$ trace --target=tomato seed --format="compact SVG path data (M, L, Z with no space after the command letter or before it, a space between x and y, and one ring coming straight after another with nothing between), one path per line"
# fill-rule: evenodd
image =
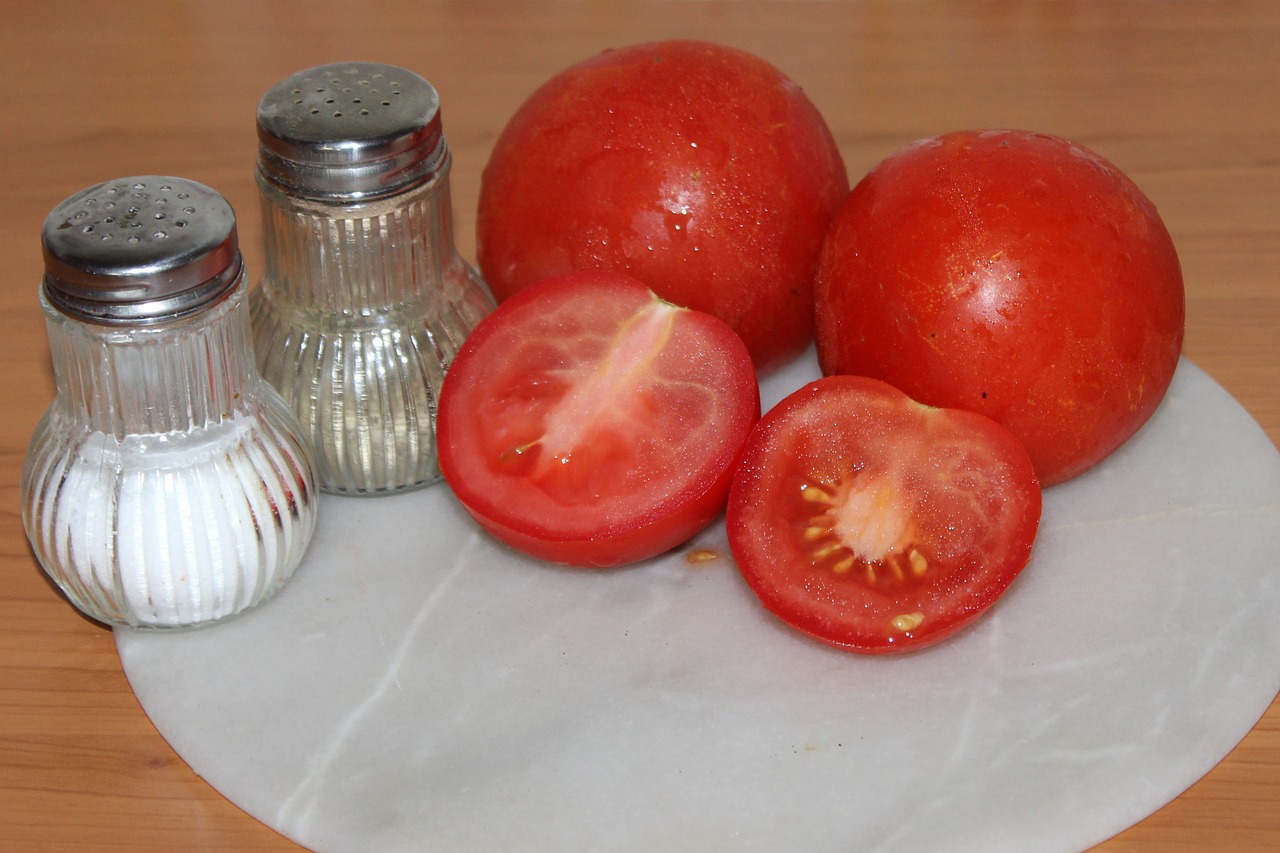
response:
M895 630L906 632L917 628L924 621L924 614L918 611L908 614L901 614L895 617L891 620L891 624Z

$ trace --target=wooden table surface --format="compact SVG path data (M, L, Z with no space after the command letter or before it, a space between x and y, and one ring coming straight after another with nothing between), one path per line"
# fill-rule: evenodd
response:
M255 102L267 87L297 69L344 59L380 60L419 71L441 91L445 128L455 155L453 194L459 248L474 258L474 213L481 169L505 120L538 83L571 63L610 46L679 36L715 40L756 52L796 80L826 115L854 180L903 143L940 132L971 127L1020 127L1068 136L1104 154L1134 178L1159 207L1180 251L1189 299L1185 353L1237 397L1276 443L1280 438L1280 3L1270 2L773 2L168 2L93 4L45 0L6 6L0 73L6 89L0 114L0 155L5 201L0 204L0 493L0 850L294 850L297 846L244 814L189 770L155 731L127 686L109 631L80 617L44 579L24 539L19 514L19 475L28 439L53 393L47 341L35 296L41 269L38 231L48 210L73 191L110 178L143 173L180 174L225 193L238 212L245 258L254 272L262 269L253 163ZM1226 760L1175 801L1099 848L1110 851L1280 850L1280 709L1277 702Z

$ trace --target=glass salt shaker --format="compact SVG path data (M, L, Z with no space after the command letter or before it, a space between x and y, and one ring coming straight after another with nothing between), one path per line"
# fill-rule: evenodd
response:
M256 170L263 211L265 273L249 300L259 369L298 413L315 454L322 492L374 496L420 487L439 480L435 443L436 399L448 364L470 330L493 308L492 296L476 270L462 259L454 246L449 181L451 155L443 134L437 93L426 80L401 68L375 63L340 63L302 71L278 83L263 95L257 110L259 153Z
M209 624L251 608L269 598L295 571L313 534L318 500L314 469L294 413L260 376L253 359L245 279L232 208L219 193L197 183L174 177L142 176L106 182L73 195L51 210L42 231L45 271L39 295L50 344L57 393L32 436L21 476L23 525L40 565L80 611L109 625L148 629L173 629Z

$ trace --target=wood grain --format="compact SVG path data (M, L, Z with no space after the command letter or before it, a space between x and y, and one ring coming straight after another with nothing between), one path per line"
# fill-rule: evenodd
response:
M0 116L0 161L7 200L0 207L4 271L0 289L0 677L0 848L7 850L280 851L299 848L227 802L183 764L150 725L121 672L110 632L80 617L41 576L20 529L18 482L27 441L53 392L45 334L35 298L41 267L38 234L47 210L76 189L130 173L178 174L223 191L236 209L249 268L262 269L255 186L253 109L262 90L297 69L341 59L371 59L410 67L432 80L443 96L445 128L455 155L453 194L460 249L473 258L475 206L484 159L507 118L538 83L578 59L612 46L669 37L707 38L751 50L777 65L804 87L831 124L853 179L909 140L964 127L1020 127L1065 135L1100 151L1132 176L1157 203L1180 250L1189 297L1185 352L1240 400L1274 440L1280 442L1280 6L1271 2L805 2L264 2L85 4L56 0L8 6L0 70L7 87ZM1170 804L1099 848L1108 852L1280 850L1280 705L1275 705L1223 763Z

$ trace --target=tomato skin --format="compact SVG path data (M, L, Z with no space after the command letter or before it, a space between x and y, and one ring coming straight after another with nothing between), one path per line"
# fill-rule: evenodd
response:
M832 223L818 274L816 335L820 367L824 374L862 374L885 380L925 404L978 411L1001 422L1024 441L1045 487L1064 481L1093 467L1131 437L1153 413L1169 386L1181 352L1185 312L1182 274L1174 245L1154 206L1133 182L1100 156L1062 138L1017 131L964 131L910 144L882 162L856 185Z
M740 339L718 318L663 302L636 279L617 273L577 273L540 282L503 303L469 335L445 375L436 418L441 472L462 505L485 530L514 549L543 560L578 566L620 566L658 555L688 539L722 512L743 441L759 416L759 391L750 357Z
M802 352L813 338L813 276L827 225L849 188L846 168L823 117L796 84L753 54L710 43L674 40L608 50L565 69L532 93L502 131L483 173L477 213L477 249L480 268L499 302L537 280L578 270L611 270L635 275L664 299L716 315L740 333L761 372L774 369Z
M867 377L835 376L820 379L791 394L761 418L747 442L726 510L729 543L743 577L767 609L791 626L830 645L865 654L897 653L927 647L950 637L977 618L999 598L1029 561L1041 514L1041 491L1028 455L1016 437L992 420L976 413L923 406L887 384Z

